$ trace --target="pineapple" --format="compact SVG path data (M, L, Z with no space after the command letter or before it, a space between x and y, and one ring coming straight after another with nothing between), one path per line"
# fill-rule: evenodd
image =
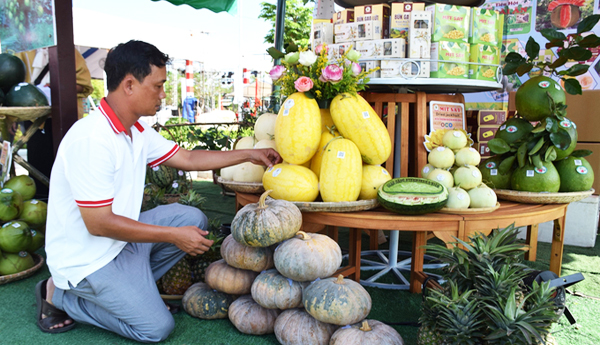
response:
M184 294L187 289L192 285L192 275L190 266L187 260L183 259L177 263L163 275L160 279L159 287L161 287L163 293L170 295L180 295Z
M181 196L181 197L178 201L179 204L195 207L199 209L202 209L202 207L206 199L206 198L201 196L200 194L193 190L191 190L186 194Z
M195 256L186 255L186 259L190 262L192 275L192 280L194 283L199 282L204 282L206 268L213 262L222 258L220 252L221 245L225 237L221 234L219 229L221 224L220 219L211 219L209 222L209 234L204 238L214 241L213 244L208 251L201 255Z

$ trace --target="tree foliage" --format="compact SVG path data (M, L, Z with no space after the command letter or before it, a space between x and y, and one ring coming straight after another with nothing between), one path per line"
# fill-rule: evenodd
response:
M292 41L301 46L307 46L309 42L312 19L313 6L305 6L308 1L298 0L286 0L285 26L284 29L284 47ZM271 23L272 27L265 37L265 43L274 44L276 17L276 5L263 2L261 4L261 11L259 18L263 19Z

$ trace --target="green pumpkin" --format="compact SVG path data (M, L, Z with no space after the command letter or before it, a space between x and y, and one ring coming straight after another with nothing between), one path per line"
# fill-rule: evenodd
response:
M282 312L276 320L274 332L279 343L285 345L303 345L307 344L316 345L328 345L331 337L338 327L334 325L318 321L302 309L289 309Z
M271 269L261 273L254 281L252 285L251 292L253 298L257 303L266 308L273 309L279 309L283 310L302 307L302 290L308 283L297 282L283 276L275 269Z
M270 309L264 308L255 302L250 295L243 295L231 304L229 311L229 319L236 328L242 333L256 335L270 334L274 332L274 323L281 311L276 309Z
M234 295L242 295L250 293L252 284L258 273L253 271L240 269L230 266L222 259L211 263L205 271L205 282L212 288L222 292Z
M349 279L344 279L341 274L336 278L333 277L319 280L312 283L304 289L303 296L303 304L307 312L316 319L322 322L338 325L347 325L359 322L366 318L371 309L372 303L369 293L358 283Z
M193 317L204 319L220 319L227 318L229 306L234 300L233 296L225 293L214 290L204 283L199 282L192 285L184 294L182 300L182 306L187 313Z
M338 329L331 337L329 345L356 345L369 344L404 345L403 337L393 328L380 321L374 320L363 320L362 323L353 324L349 327L343 327Z
M232 235L228 235L222 243L220 250L221 255L228 265L236 268L260 272L274 267L273 258L273 253L271 249L267 247L250 247L242 245L235 240Z
M271 190L269 190L261 195L258 203L254 203L248 204L238 211L232 222L231 229L233 237L238 243L248 246L255 247L266 247L293 237L300 228L302 223L302 215L297 206L290 202L283 200L265 200Z

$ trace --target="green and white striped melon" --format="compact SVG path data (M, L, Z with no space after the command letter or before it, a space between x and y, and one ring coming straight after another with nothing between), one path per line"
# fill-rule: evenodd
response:
M383 184L378 191L378 201L382 206L391 211L401 214L415 215L435 212L444 207L448 198L448 189L439 182L422 178L410 177L404 178L395 178Z
M154 184L161 188L170 187L173 182L178 176L177 169L164 165L160 165L153 168L148 167L146 174L146 182Z

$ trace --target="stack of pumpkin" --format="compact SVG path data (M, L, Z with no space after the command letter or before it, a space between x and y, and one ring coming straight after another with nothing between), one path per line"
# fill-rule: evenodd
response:
M359 284L342 276L330 278L340 266L342 261L341 249L337 243L325 235L304 233L300 230L302 222L301 211L293 204L284 200L267 200L268 190L261 197L258 203L247 205L236 214L231 225L232 234L225 239L221 248L222 260L213 263L207 268L205 283L196 283L184 294L182 303L185 310L192 316L204 319L228 318L241 333L257 335L274 333L280 343L288 345L313 344L403 344L401 337L394 329L378 321L370 320L364 324L355 324L364 320L371 310L371 298L367 291Z
M360 95L344 93L333 98L329 109L320 109L315 99L309 98L303 93L294 93L286 99L275 120L274 138L277 150L285 161L266 170L261 180L265 189L272 189L272 198L290 201L307 202L315 201L320 196L323 202L349 202L359 200L375 199L377 188L391 178L387 170L379 166L387 160L391 152L391 141L386 128L379 116L368 103Z

